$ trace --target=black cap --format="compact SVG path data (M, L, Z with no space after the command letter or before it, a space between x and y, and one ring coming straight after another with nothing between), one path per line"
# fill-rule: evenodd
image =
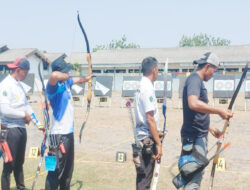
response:
M66 63L64 59L62 58L58 58L60 59L56 59L54 62L53 61L51 66L52 68L53 73L55 71L64 72L62 73L67 73L72 69L72 65L70 63Z

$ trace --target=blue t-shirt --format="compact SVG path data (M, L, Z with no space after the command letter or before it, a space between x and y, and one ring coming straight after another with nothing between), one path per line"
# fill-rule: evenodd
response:
M197 112L189 108L188 103L188 96L193 95L194 95L198 96L199 100L203 101L204 103L208 103L207 91L202 80L199 75L195 72L194 72L187 78L184 86L183 93L183 117L184 119L181 131L181 136L184 137L200 137L207 136L210 123L210 118L209 114L201 113L202 112Z
M52 126L50 130L50 134L68 134L74 132L74 120L73 122L74 116L74 112L73 105L72 96L70 91L73 84L73 80L71 77L70 79L64 82L59 82L54 86L52 86L48 83L47 82L46 92L48 96L49 101L53 111L52 124Z

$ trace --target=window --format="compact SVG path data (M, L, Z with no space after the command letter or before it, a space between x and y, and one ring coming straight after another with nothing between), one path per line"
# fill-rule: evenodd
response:
M170 69L167 71L172 72L179 72L179 69Z
M49 66L48 63L47 63L43 61L42 64L43 62L43 70L49 70Z
M195 70L193 69L182 69L182 72L193 72Z
M238 68L226 68L226 71L229 72L238 72L239 71Z
M5 71L5 65L0 65L0 71Z
M93 73L101 73L101 70L92 70Z
M139 69L129 69L128 72L131 73L140 73L142 71Z
M164 71L164 69L158 69L159 74L160 73L163 73Z
M182 72L189 72L189 69L182 69Z
M114 70L112 69L104 69L104 73L114 73Z
M115 72L118 73L126 73L126 69L116 69Z
M11 73L11 69L10 69L5 65L0 65L0 73L2 74L7 73Z

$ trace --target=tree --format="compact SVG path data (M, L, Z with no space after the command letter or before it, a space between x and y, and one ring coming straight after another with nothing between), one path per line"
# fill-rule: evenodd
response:
M136 44L132 43L127 43L127 39L125 35L123 35L121 39L122 40L113 40L107 45L97 45L94 49L93 47L93 52L95 52L99 50L110 49L117 49L132 48L140 48L140 46Z
M179 45L180 47L191 46L227 46L231 44L230 40L225 39L217 37L218 38L205 34L201 33L197 35L195 34L191 37L190 37L183 35L181 40L179 41Z
M81 74L82 72L80 64L77 62L76 62L72 65L72 69L76 71L76 76L82 75Z

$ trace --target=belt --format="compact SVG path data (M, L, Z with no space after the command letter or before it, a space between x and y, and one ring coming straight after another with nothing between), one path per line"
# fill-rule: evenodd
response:
M7 129L7 127L1 124L1 129Z

